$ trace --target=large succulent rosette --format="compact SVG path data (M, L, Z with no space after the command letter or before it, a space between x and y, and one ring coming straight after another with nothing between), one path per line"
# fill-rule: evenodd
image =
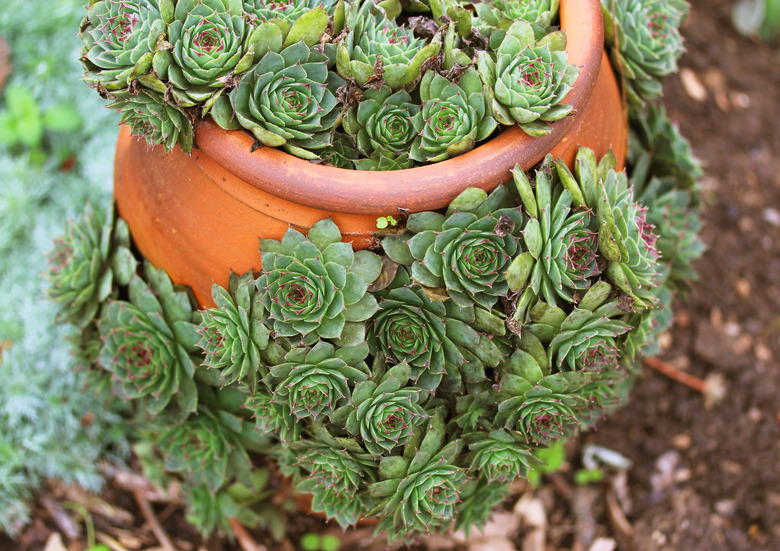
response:
M251 132L262 144L270 146L284 146L287 151L300 157L313 159L318 157L310 151L327 147L332 141L332 130L342 115L333 92L341 84L338 76L328 71L324 56L313 51L302 41L285 48L279 53L269 51L253 69L245 74L230 96L230 103L234 109L236 122ZM217 119L219 123L231 125L229 120Z
M550 132L550 126L544 123L558 120L571 113L572 105L561 105L578 74L578 67L567 64L567 55L564 50L566 42L565 34L561 31L547 35L538 41L531 25L521 20L511 25L495 53L495 58L485 51L479 51L478 64L479 72L488 92L493 115L501 124L510 125L515 123L528 134L536 137Z
M241 7L241 3L229 0L179 0L176 4L173 21L168 25L168 40L171 45L171 50L160 50L156 55L154 67L158 77L171 83L171 92L179 105L192 106L205 102L208 108L213 101L213 96L220 90L232 84L237 75L249 69L255 60L256 43L250 40L251 27L246 24Z
M513 22L521 19L530 23L535 23L547 28L557 16L560 0L491 0L483 2L477 2L473 5L478 15L474 18L477 23L488 24L498 28L502 26L507 27Z
M413 388L405 388L411 376L411 370L405 362L391 368L378 382L366 381L356 384L350 403L342 414L348 413L346 428L352 435L360 435L367 450L376 456L391 452L397 446L404 445L413 434L414 428L426 420L428 415L419 404L423 396L421 389Z
M392 363L407 362L411 370L411 379L416 387L433 391L442 384L447 388L459 389L463 382L476 383L485 380L485 367L496 366L502 355L489 336L494 325L474 307L458 307L451 301L442 301L433 293L417 285L412 285L405 268L398 268L395 279L389 287L380 293L379 309L372 319L369 329L369 342L373 354L379 355ZM480 331L475 330L473 326L479 327ZM434 299L428 298L431 293Z
M180 412L184 414L196 410L198 401L198 391L193 379L198 360L195 355L198 337L193 309L187 292L175 290L166 274L147 263L144 269L151 286L134 273L129 283L129 300L114 300L107 303L103 309L97 325L102 341L98 363L113 375L116 391L127 400L144 398L146 411L152 414L160 413L174 398Z
M440 416L433 416L417 449L406 445L404 456L389 456L382 459L379 468L385 480L372 484L369 489L370 495L380 500L374 510L384 515L377 528L393 533L409 533L411 537L435 528L446 528L454 519L456 506L460 501L460 488L465 479L465 470L457 466L454 461L460 451L460 442L452 442L445 445L445 426Z
M343 345L356 344L364 340L366 322L377 310L377 302L374 296L366 293L368 286L380 275L381 261L375 254L365 251L354 253L350 245L341 242L341 233L332 221L328 219L315 223L307 237L292 228L288 230L281 242L267 239L261 240L263 272L256 282L264 308L268 313L269 323L278 336L300 339L304 344L314 344L319 338L336 339Z
M419 112L420 107L412 102L411 96L405 91L392 92L390 88L384 86L377 90L367 90L357 108L353 108L348 111L343 122L345 130L355 137L357 147L365 156L370 157L375 153L389 159L396 159L405 153L417 135L411 119Z
M507 273L510 288L516 292L528 283L526 292L534 296L543 298L547 303L554 305L562 301L573 302L575 294L580 295L590 287L592 279L601 272L597 264L597 245L596 232L591 230L591 214L586 210L580 209L574 212L571 192L555 184L551 159L547 157L541 170L537 171L533 187L524 172L517 167L514 171L514 181L526 210L531 216L523 231L523 238L527 251L515 258Z
M688 12L688 3L678 0L602 0L605 17L605 31L607 43L611 45L613 62L622 76L624 85L629 99L634 105L643 106L646 101L658 98L662 93L662 78L677 70L677 60L685 50L679 27Z
M430 71L425 74L420 85L420 95L423 103L420 111L413 117L413 124L418 136L413 143L410 153L410 158L423 162L435 162L459 155L473 149L477 142L489 136L497 126L496 120L490 115L482 85L475 70L471 67L462 75L458 84L452 83L440 75Z
M349 31L347 35L338 45L336 56L336 67L339 74L346 79L352 79L360 86L364 86L372 81L378 81L395 90L405 87L419 78L424 63L438 54L441 48L441 43L435 40L430 43L415 37L411 28L400 26L382 12L375 13L377 9L372 2L355 3L347 7L346 24Z
M138 92L123 92L115 94L115 101L108 105L121 113L120 123L129 125L132 135L145 139L149 145L162 144L166 151L170 151L178 144L184 152L189 153L192 149L194 138L194 132L191 120L186 112L174 104L163 101L159 93L145 89Z
M341 356L337 356L333 344L320 342L310 349L294 348L285 357L285 362L272 367L265 379L266 385L273 390L273 401L285 405L298 420L310 417L314 421L331 414L338 406L345 404L349 397L349 384L365 380L368 376L368 369L362 360L368 353L368 349L365 345L357 345L357 351L347 348L340 351Z
M108 90L119 90L127 87L130 82L151 72L153 56L156 50L158 40L165 36L167 23L172 15L166 8L168 3L164 1L161 15L159 0L105 0L90 3L79 34L84 45L81 58L88 70L84 80L91 86Z
M111 295L114 284L127 285L136 267L136 262L129 249L130 244L129 231L125 222L120 219L114 224L113 208L107 217L88 204L80 218L67 223L65 234L54 241L54 248L48 255L49 269L46 275L50 283L48 297L61 306L57 319L83 328L95 318L101 303Z
M253 392L257 381L257 373L265 368L262 352L268 347L270 331L263 321L264 310L255 286L252 272L242 275L231 274L229 281L229 292L215 284L213 288L213 300L218 307L204 310L202 315L203 319L198 329L201 337L197 345L203 350L205 356L204 365L210 368L221 370L221 377L224 384L228 385L238 381L245 381Z
M422 285L433 288L444 287L449 297L459 306L466 307L476 304L490 310L499 297L506 295L509 289L505 276L512 259L519 249L519 232L522 227L523 217L518 209L510 207L510 194L506 188L500 186L489 196L482 190L473 189L469 194L461 195L451 206L447 215L429 212L410 215L406 228L416 233L408 242L410 251L415 260L411 267L411 277Z

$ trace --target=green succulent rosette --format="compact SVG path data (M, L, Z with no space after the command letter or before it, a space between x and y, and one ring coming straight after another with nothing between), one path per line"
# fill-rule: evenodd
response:
M254 67L243 75L239 83L229 96L233 112L223 113L224 103L212 111L215 121L223 127L230 128L234 126L232 116L239 125L253 133L262 144L273 147L283 146L290 154L313 160L319 158L311 150L323 149L331 145L333 129L340 120L342 112L333 92L344 83L337 75L328 71L325 57L310 48L301 40L279 52L268 51Z
M460 500L461 487L466 478L466 472L454 463L461 449L461 441L453 441L445 446L445 430L441 416L431 417L424 436L416 448L408 443L402 456L386 456L380 461L379 472L383 480L369 486L369 494L380 501L368 515L382 515L376 530L385 532L391 541L399 537L408 539L415 534L426 534L446 527L453 521L456 507Z
M581 426L575 412L587 404L587 400L580 391L586 385L598 380L599 374L595 372L570 372L552 373L546 349L532 331L528 330L523 335L511 356L498 367L498 387L491 399L499 406L493 423L496 428L502 427L518 433L526 442L539 446L547 446L555 440L559 440L567 433L576 431ZM535 317L541 325L548 320L544 316Z
M234 84L238 75L251 67L255 60L257 44L256 35L250 33L252 29L247 25L243 16L242 2L234 0L177 0L173 19L168 26L168 39L172 49L162 49L155 54L153 66L158 77L172 84L171 93L179 105L191 107L205 102L207 110L221 89Z
M490 0L485 2L475 2L473 6L477 12L473 22L478 26L487 24L497 28L508 28L514 21L523 20L529 23L535 23L543 27L549 27L557 17L560 0Z
M408 242L410 251L415 260L411 267L411 277L422 285L433 288L444 287L449 297L460 307L466 307L476 304L490 310L499 298L507 294L509 290L505 275L512 259L519 250L519 233L524 219L519 210L511 207L511 195L505 187L500 186L489 195L481 189L470 188L461 193L452 203L446 215L430 212L412 214L407 221L407 229L416 233Z
M392 92L389 87L385 86L377 90L370 89L365 92L361 101L357 108L350 108L343 121L344 129L355 138L357 146L361 153L369 158L374 152L383 152L391 156L407 152L417 134L411 120L420 110L419 105L414 104L410 95L405 91Z
M682 37L679 32L679 26L687 15L688 9L687 3L676 0L602 0L605 23L605 40L611 47L612 59L617 71L623 78L623 82L628 98L634 106L644 107L646 101L658 98L662 93L662 78L677 71L677 60L685 50Z
M319 155L323 163L339 168L350 169L355 169L355 163L358 159L361 156L355 147L354 140L349 136L338 132L334 134L333 141L331 146L319 152Z
M438 55L441 49L441 43L436 39L430 42L415 37L411 28L400 26L393 20L389 18L370 1L351 3L346 9L346 25L349 30L347 36L339 42L336 52L336 70L344 79L352 79L361 87L375 80L383 83L393 90L398 90L414 83L420 76L423 65L426 61Z
M194 379L196 366L200 361L196 355L199 336L196 330L198 319L187 292L175 290L168 276L147 262L143 267L149 285L135 273L130 280L128 291L130 300L111 300L104 306L97 324L103 342L98 361L102 367L112 373L116 392L125 399L131 400L143 398L145 411L154 415L166 408L174 398L179 411L185 413L197 410L198 392Z
M266 386L272 390L272 401L287 406L292 414L299 420L310 418L315 421L329 415L338 407L346 404L350 395L350 383L354 384L367 379L369 371L363 360L368 353L368 347L364 344L351 348L342 348L337 351L332 344L320 341L310 349L294 348L285 357L285 362L270 368L270 372L264 379Z
M477 52L479 73L485 85L493 115L499 123L507 125L517 124L523 131L532 136L542 136L550 132L551 128L547 123L560 120L571 112L573 107L562 103L577 78L579 68L567 63L566 36L562 30L546 35L538 41L531 25L524 21L517 21L511 25L495 51L495 57L486 51Z
M633 306L638 309L654 305L657 301L654 289L661 281L662 275L659 266L659 255L656 245L657 235L654 231L654 226L647 221L647 207L636 202L633 188L629 183L625 172L616 173L614 169L615 157L607 155L598 164L592 150L580 148L575 162L576 178L562 162L556 163L557 173L578 204L584 205L595 211L600 255L608 262L603 272L614 285L633 300Z
M250 411L255 422L255 430L262 435L270 434L277 436L282 442L295 442L301 437L302 427L298 422L297 417L293 415L289 404L274 401L270 391L263 387L257 389L245 402L244 407Z
M605 302L612 292L612 288L608 283L601 281L593 286L583 298L577 308L568 314L557 308L550 308L543 303L539 303L532 312L532 316L539 320L536 324L532 323L526 327L546 342L552 333L555 335L549 341L548 353L551 365L557 370L600 372L616 369L620 355L616 338L630 330L631 326L618 319L612 319L626 314L615 302Z
M143 90L137 93L125 92L115 93L113 102L107 106L121 113L120 124L129 125L132 135L144 139L151 146L162 144L168 153L178 144L185 153L189 153L193 147L194 132L191 120L188 114L174 104L165 102L161 94L148 90Z
M463 484L461 492L461 502L456 505L456 514L455 531L463 530L467 538L472 530L482 528L501 505L509 493L509 485L501 482L488 482L481 477L477 479L469 479Z
M419 135L414 141L409 155L412 159L422 162L435 162L459 155L473 149L476 143L490 136L497 126L497 122L491 115L487 107L487 98L478 74L473 68L469 68L462 75L457 84L432 71L426 72L420 84L421 110L413 118L414 128Z
M221 409L213 411L201 405L195 414L182 423L171 425L157 436L158 447L162 451L166 471L182 473L192 485L204 484L210 491L215 492L235 476L247 479L251 468L251 461L242 441L244 430L244 423L241 418Z
M204 352L204 366L220 370L221 383L226 386L240 381L245 382L254 394L258 373L267 372L261 353L268 347L270 331L263 321L264 309L254 283L252 271L240 276L231 272L228 290L214 284L212 294L216 307L203 310L201 323L198 330L201 335L198 345Z
M318 8L322 9L329 15L333 15L339 2L338 0L243 0L243 6L245 13L249 15L251 19L256 19L260 21L271 21L281 19L291 25L303 16Z
M312 494L311 511L324 514L328 520L334 520L343 528L356 525L359 519L363 517L365 513L373 508L374 500L364 492L353 494L338 492L331 487L322 485L318 479L310 478L302 481L295 489L300 492Z
M514 181L526 211L530 217L523 230L523 235L526 251L515 258L507 273L507 280L512 291L520 291L527 285L523 304L530 304L528 297L540 297L550 304L570 304L590 287L592 279L600 273L597 261L597 244L596 233L591 230L591 212L581 208L575 211L571 192L554 179L552 158L548 156L543 165L537 172L533 186L524 172L517 166L513 172Z
M705 246L698 236L701 226L701 219L698 213L699 199L699 189L695 184L702 176L702 170L699 162L693 155L689 144L667 117L662 106L651 105L645 113L637 114L633 121L635 130L630 136L629 160L633 166L630 181L640 204L647 206L647 222L653 225L658 236L656 244L662 262L669 264L669 280L676 283L697 279L697 275L691 264L702 256Z
M397 446L403 446L413 434L414 428L424 422L429 417L420 404L423 392L420 388L406 387L411 375L411 370L407 364L401 363L388 370L378 381L369 380L358 383L352 393L351 402L341 414L347 414L345 426L350 434L361 437L363 445L374 456L389 455Z
M398 154L385 151L376 151L368 157L354 160L354 165L357 170L372 171L384 171L408 169L414 167L414 160L410 158L408 153L402 153Z
M412 284L405 269L399 267L394 282L380 293L379 310L372 318L369 328L369 344L373 355L379 354L391 363L407 362L411 370L411 379L416 387L434 392L445 377L447 386L457 391L463 382L477 382L485 380L485 368L497 365L501 357L501 352L487 334L476 331L472 324L487 332L494 331L499 333L506 328L500 323L496 324L489 312L479 311L473 307L458 308L452 301L433 300L427 296L431 291Z
M48 255L49 269L46 275L50 285L47 291L49 299L57 303L60 309L56 320L74 324L83 329L95 318L101 305L112 293L114 284L127 285L135 270L136 262L130 250L130 236L126 223L120 219L114 220L113 208L108 216L96 210L88 203L79 219L70 221L66 225L65 234L54 241L54 248Z
M519 442L518 438L505 430L500 429L488 432L476 432L464 435L464 439L468 444L470 464L469 470L480 474L486 478L488 482L510 482L519 477L525 477L529 471L538 461L526 443Z
M152 69L152 62L158 40L165 36L167 23L172 15L172 2L168 0L104 0L90 2L85 19L82 23L79 35L83 43L81 60L87 70L84 82L97 89L114 90L121 90L134 80L148 75Z
M243 0L243 9L250 24L255 26L252 37L257 55L263 55L269 51L277 52L300 41L311 47L321 43L328 26L332 22L330 31L334 36L342 31L344 20L344 0ZM329 56L336 48L328 41L322 46Z
M320 339L338 339L341 346L356 345L365 339L365 323L377 310L377 300L366 290L381 272L381 259L375 254L368 251L353 252L351 245L341 242L341 234L337 226L329 219L316 222L309 231L308 238L291 227L280 241L261 238L262 272L256 283L270 326L277 336L300 339L304 344L313 344Z
M336 494L353 497L358 491L366 488L368 483L372 483L377 480L376 463L370 455L351 452L346 449L333 448L326 445L310 445L306 451L299 458L298 465L307 472L315 487L326 488Z

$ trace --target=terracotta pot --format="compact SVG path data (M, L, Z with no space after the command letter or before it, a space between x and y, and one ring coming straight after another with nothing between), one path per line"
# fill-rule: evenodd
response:
M444 207L465 188L474 186L489 190L510 179L510 171L517 163L527 171L549 152L571 163L580 144L592 148L600 156L612 148L622 165L627 149L627 122L617 82L603 48L603 26L600 0L561 0L561 22L568 35L569 63L581 66L578 78L564 102L574 105L574 114L554 123L549 135L532 139L515 126L507 129L485 144L461 156L432 165L392 172L363 172L313 164L272 148L261 147L252 152L254 138L245 131L224 131L207 119L195 128L195 147L189 157L178 149L167 155L161 147L148 148L146 144L130 136L128 128L121 129L115 164L115 197L121 217L127 221L139 251L158 268L163 267L175 282L192 286L199 304L212 307L211 288L214 282L226 287L230 270L240 273L261 268L257 237L280 239L290 225L305 232L316 221L330 216L356 248L370 247L378 215L397 215L399 207L413 212Z

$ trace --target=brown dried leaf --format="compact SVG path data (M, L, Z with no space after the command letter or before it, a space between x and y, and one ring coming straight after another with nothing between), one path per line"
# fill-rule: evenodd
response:
M499 237L503 237L511 233L515 228L515 224L513 220L506 215L502 214L500 217L496 226L496 233Z
M445 287L439 287L433 288L429 287L421 286L423 292L431 301L436 302L442 302L450 299Z
M368 288L368 292L376 292L384 289L395 279L399 265L385 256L382 260L382 268L379 276Z

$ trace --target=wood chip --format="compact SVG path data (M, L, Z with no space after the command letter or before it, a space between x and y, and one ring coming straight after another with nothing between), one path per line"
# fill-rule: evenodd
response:
M67 551L67 549L62 542L62 538L60 534L55 532L50 535L47 541L43 551Z
M254 541L254 540L243 525L239 521L234 518L229 518L230 527L240 546L243 551L267 551L267 549L263 546Z
M81 526L71 517L62 504L48 497L43 497L40 501L43 506L51 516L57 526L69 540L74 540L80 537L82 532Z
M133 495L137 503L142 514L154 533L163 550L166 551L177 551L170 539L167 533L161 525L155 515L149 501L140 490L135 490Z
M633 527L625 515L618 502L617 496L612 488L607 488L606 493L606 499L607 515L609 523L618 542L620 542L622 547L629 551L633 551Z
M598 527L598 524L594 516L596 502L599 497L599 491L596 486L585 485L576 487L573 492L571 502L572 511L575 517L575 540L571 551L584 551L590 548L595 539Z
M706 88L694 71L687 67L680 70L680 80L684 90L689 97L695 101L700 103L706 101L708 96L708 93Z
M547 518L543 503L538 499L526 494L517 503L514 508L514 513L520 517L523 534L521 547L522 551L544 551L546 538L547 526Z

